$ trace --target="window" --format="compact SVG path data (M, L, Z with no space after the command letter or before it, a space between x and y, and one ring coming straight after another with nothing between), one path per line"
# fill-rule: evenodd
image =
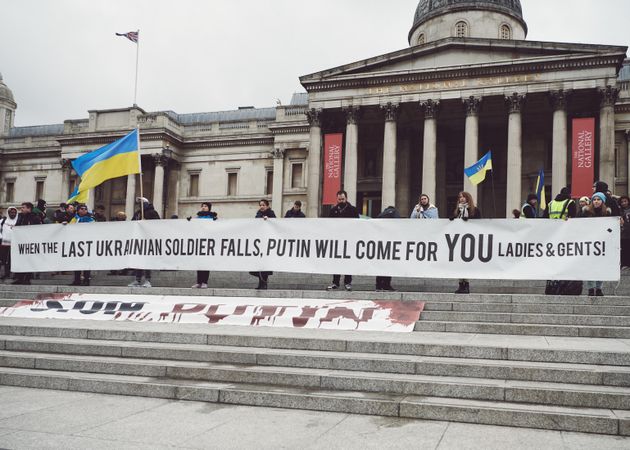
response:
M238 180L238 172L230 172L226 175L228 175L227 184L227 195L230 196L236 196L237 194Z
M456 23L455 28L455 33L456 37L460 38L469 36L468 35L468 25L465 21L460 21Z
M94 189L94 193L95 201L102 202L104 198L104 188L103 184L100 185L95 187Z
M199 180L200 174L198 173L190 173L189 176L189 189L188 196L191 197L198 197L199 195Z
M274 173L272 169L267 169L266 174L265 195L272 195L273 193L273 177Z
M293 163L291 166L291 188L304 188L303 177L303 163Z
M420 45L424 45L426 42L426 38L424 33L421 33L418 38L417 44Z
M36 181L35 200L44 199L45 195L44 194L44 180L40 179L36 179Z
M14 202L15 182L13 181L8 181L7 183L6 181L5 201L8 203L12 203Z
M503 24L500 28L500 39L509 40L512 38L511 27L510 29L509 25Z

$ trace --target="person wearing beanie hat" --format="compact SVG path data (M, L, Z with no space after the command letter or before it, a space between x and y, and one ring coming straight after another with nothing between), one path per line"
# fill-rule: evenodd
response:
M591 204L584 209L584 217L604 217L611 216L611 210L606 205L606 195L601 192L596 192L591 199ZM603 281L587 281L588 295L591 296L602 296L604 295L602 291Z
M593 186L593 193L601 193L605 195L606 199L605 203L607 207L611 209L611 216L617 217L621 215L621 211L617 202L612 196L609 190L608 184L602 181L596 181Z
M590 205L590 199L588 196L584 196L579 199L578 205L577 216L578 217L584 217L584 209L588 206Z
M571 197L571 193L569 187L564 187L552 202L550 202L542 217L553 219L558 219L565 220L577 217L577 207L575 202Z
M538 199L537 195L532 193L528 195L526 203L522 206L520 218L523 219L533 219L538 217Z

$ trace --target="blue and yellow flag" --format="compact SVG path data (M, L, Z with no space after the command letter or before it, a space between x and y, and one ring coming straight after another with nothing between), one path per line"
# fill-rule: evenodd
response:
M82 156L72 162L73 167L81 179L80 183L73 193L71 198L80 201L79 199L87 199L87 192L91 189L101 184L107 180L140 172L140 164L138 142L138 130L135 130L124 137L114 142Z
M493 169L492 162L492 153L490 150L487 154L471 167L465 169L465 175L468 177L472 184L477 185L481 183L485 180L487 171L491 171Z
M538 210L543 211L547 209L547 205L546 198L545 188L544 169L541 169L538 176L536 184L535 192L537 196L538 200Z

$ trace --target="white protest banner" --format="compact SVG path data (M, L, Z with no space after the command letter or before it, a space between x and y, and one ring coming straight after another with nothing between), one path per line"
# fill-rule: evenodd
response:
M412 301L348 300L344 299L303 299L227 297L171 296L104 294L40 294L36 300L24 300L11 307L0 307L0 317L69 319L82 320L212 324L223 325L370 331L412 332L424 306L424 302Z
M249 219L209 221L201 220L185 221L165 220L15 227L12 245L12 268L17 272L72 270L117 270L127 268L163 270L268 271L376 276L529 280L592 280L615 281L620 279L620 226L618 218L585 218L566 221L552 220L405 220L313 219Z

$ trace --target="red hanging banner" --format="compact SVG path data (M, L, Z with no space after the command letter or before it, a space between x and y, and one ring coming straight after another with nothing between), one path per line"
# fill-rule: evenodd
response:
M593 193L592 188L594 181L594 166L595 156L594 152L595 126L595 118L582 118L580 119L573 119L572 136L572 197L575 198L586 196L590 198Z
M342 148L343 134L339 133L337 134L326 134L324 137L324 163L323 186L323 190L322 205L334 205L337 203L336 194L341 188L342 156Z

